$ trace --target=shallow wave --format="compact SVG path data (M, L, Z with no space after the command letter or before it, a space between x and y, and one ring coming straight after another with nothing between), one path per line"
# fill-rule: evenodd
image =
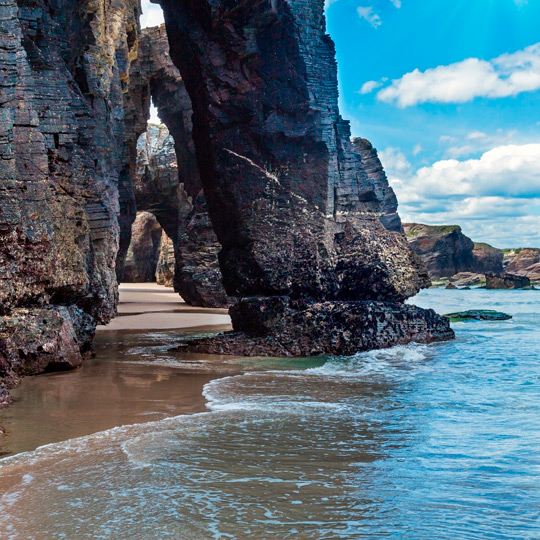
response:
M0 537L16 540L62 538L119 540L128 536L136 540L199 539L356 540L360 538L397 538L409 540L530 539L540 538L538 469L540 446L537 423L540 412L539 316L520 308L513 324L458 324L458 340L434 346L410 345L327 360L321 367L253 372L216 379L203 388L211 412L115 429L0 461L0 476L9 483L0 502ZM444 298L464 309L462 297L428 291L423 299ZM484 292L467 291L469 301L489 298ZM519 298L505 293L497 300Z

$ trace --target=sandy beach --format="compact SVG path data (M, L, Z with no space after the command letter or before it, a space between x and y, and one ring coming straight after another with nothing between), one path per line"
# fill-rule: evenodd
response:
M95 341L95 357L85 361L81 369L69 372L54 373L25 378L20 386L12 392L17 401L12 406L0 411L0 425L6 432L0 436L0 456L32 450L40 446L90 434L118 426L151 421L206 410L202 390L206 383L226 372L235 372L239 369L221 357L179 357L178 353L172 353L168 350L188 332L217 331L229 329L231 324L226 310L194 308L188 305L171 289L153 284L125 284L120 287L119 316L106 326L98 328Z

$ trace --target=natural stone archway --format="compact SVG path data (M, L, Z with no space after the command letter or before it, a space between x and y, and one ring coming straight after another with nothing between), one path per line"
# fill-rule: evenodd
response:
M154 165L147 159L147 171L139 171L136 182L137 209L153 212L174 243L176 263L174 283L175 289L190 304L206 307L221 307L227 305L228 301L223 288L217 255L220 247L209 218L198 171L192 134L192 113L191 102L178 69L170 59L168 41L164 25L143 30L139 42L138 56L131 66L131 81L130 98L134 106L139 108L141 117L148 118L151 98L157 107L160 117L170 132L172 139L167 140L165 134L157 135L156 127L149 129L147 139L148 156L155 154ZM176 155L176 160L179 166L173 173L172 158L172 144ZM167 160L171 169L167 173Z
M246 354L285 354L306 355L320 353L346 354L363 349L453 336L448 323L433 313L402 305L402 301L430 283L425 270L402 235L387 231L379 220L384 210L373 183L351 143L349 125L340 117L337 102L337 74L333 42L325 33L324 0L282 0L236 3L224 0L162 1L171 47L171 57L180 70L193 103L193 132L200 174L214 229L221 244L220 264L227 294L243 299L231 309L235 332L192 347L197 350Z

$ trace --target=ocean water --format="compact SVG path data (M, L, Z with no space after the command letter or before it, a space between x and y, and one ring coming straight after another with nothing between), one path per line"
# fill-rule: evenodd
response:
M456 323L457 340L448 343L399 347L339 358L258 362L256 370L208 382L204 390L210 412L110 430L0 460L0 539L156 539L368 539L389 538L419 540L493 539L540 540L540 291L463 291L427 290L413 300L415 304L445 313L474 308L498 309L514 315L512 321Z

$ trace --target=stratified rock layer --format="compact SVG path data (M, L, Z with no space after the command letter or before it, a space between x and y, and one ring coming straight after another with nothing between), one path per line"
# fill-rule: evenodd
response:
M230 343L259 338L251 333L251 325L261 312L272 311L277 296L295 304L281 313L290 324L288 341L304 341L306 320L314 308L318 321L329 321L316 350L341 353L331 345L331 334L350 331L360 336L360 320L331 318L337 302L341 313L354 312L362 301L362 311L369 310L369 302L384 302L397 306L430 282L422 265L401 235L387 230L380 222L389 194L378 194L373 177L364 170L362 157L351 144L349 124L340 117L337 102L337 74L333 41L325 33L324 0L273 0L237 3L221 0L176 1L162 0L173 60L180 70L193 105L193 134L201 180L212 223L222 248L219 257L226 293L243 299L241 315L233 317L236 335ZM443 338L451 334L447 322L428 312L415 309L413 318L420 323L407 325L408 340L425 340L429 327ZM402 342L389 328L410 308L387 308L387 327L380 326L380 335L371 344L385 346ZM270 333L278 344L283 328L276 319ZM344 354L353 349L342 344ZM238 346L242 354L247 352L245 345ZM278 354L279 347L265 353ZM280 353L290 353L284 344ZM303 355L304 345L296 350Z
M531 281L538 282L540 281L540 249L536 248L523 248L512 258L505 271L512 273L528 277Z
M431 278L450 277L461 272L473 272L473 254L474 244L472 240L463 234L461 228L456 225L433 226L414 223L403 225L407 238L412 248L425 264Z
M139 138L137 163L138 167L135 185L137 207L153 213L174 244L176 264L173 283L175 288L188 304L205 307L223 307L229 303L224 290L218 259L219 245L207 212L205 200L200 187L195 189L195 179L191 178L190 182L194 193L199 193L194 197L186 192L184 183L179 181L185 178L184 162L176 160L179 153L175 151L175 143L166 126L150 125L146 133Z
M129 64L136 50L139 0L92 1L80 3L64 0L3 0L0 5L0 181L2 192L0 204L0 379L11 386L20 375L40 372L54 367L77 366L98 321L106 323L116 312L115 261L120 232L117 216L123 200L122 184L132 163L125 150L124 90L129 80Z
M393 231L403 232L401 219L398 213L398 202L395 193L389 184L388 179L378 156L377 151L368 139L360 138L355 138L351 141L361 157L362 163L362 169L365 173L368 181L372 183L373 187L374 212L381 210L381 221L386 228Z

